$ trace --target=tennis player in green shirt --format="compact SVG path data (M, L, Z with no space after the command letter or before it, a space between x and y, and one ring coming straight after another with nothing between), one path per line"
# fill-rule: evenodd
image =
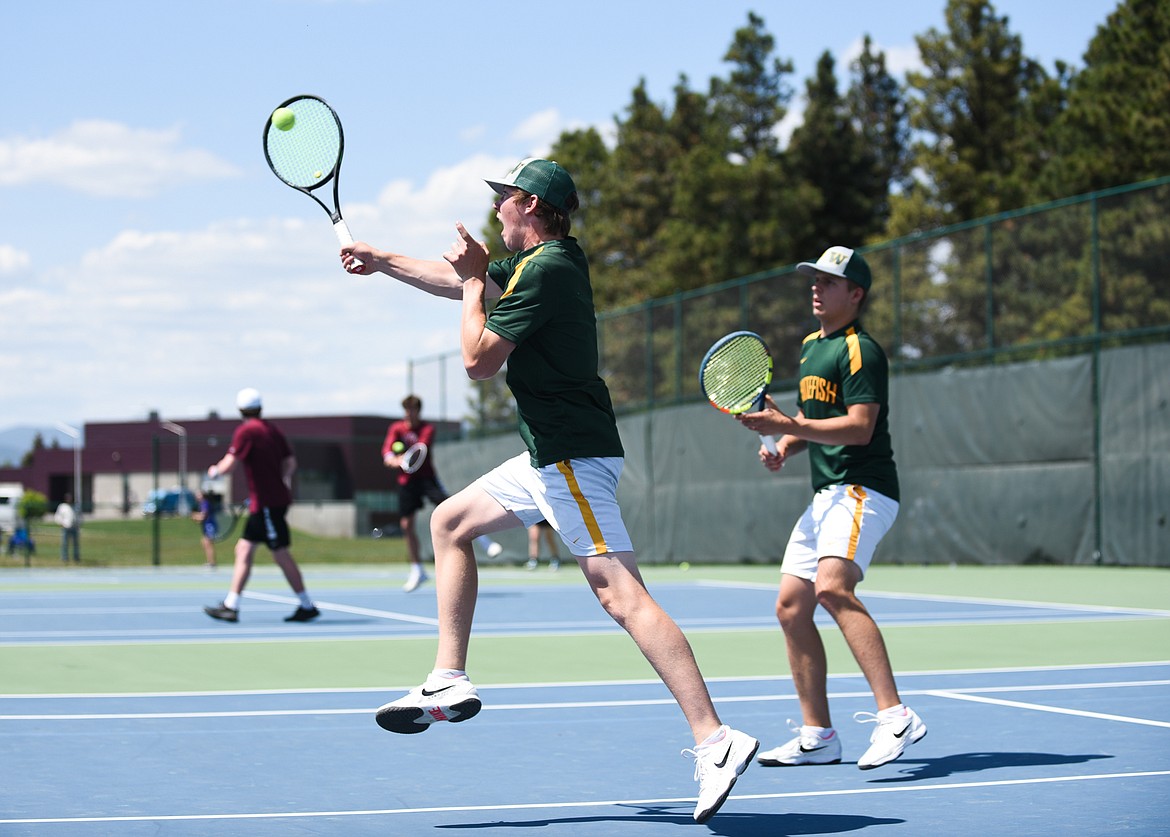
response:
M472 543L477 535L549 521L575 558L604 609L627 631L675 697L694 735L695 747L683 752L693 758L700 791L693 818L701 823L717 811L759 747L757 739L721 724L686 637L646 590L615 496L625 457L608 390L599 375L596 321L587 258L570 232L570 214L578 208L577 190L569 173L554 161L528 158L489 186L497 193L494 205L510 257L489 263L487 248L457 223L457 239L441 261L420 260L358 244L341 249L343 265L351 272L380 272L432 294L462 300L461 343L464 366L471 379L488 379L507 364L507 383L515 398L525 452L507 461L439 505L430 519L440 628L435 667L424 684L377 710L378 725L395 733L418 733L438 721L462 722L478 714L482 703L465 670L478 583ZM485 299L499 298L489 316Z
M785 635L791 671L803 715L802 725L788 722L796 737L784 745L761 753L757 761L769 767L840 763L842 742L832 726L827 697L827 664L824 646L813 619L818 603L833 617L874 693L878 713L855 713L858 722L876 722L868 750L856 762L861 769L872 769L900 757L907 746L920 740L928 730L917 714L901 703L882 633L854 591L868 567L878 543L893 524L899 508L899 489L888 424L888 361L881 347L862 327L859 317L871 285L871 272L862 255L847 247L833 246L816 261L800 263L797 271L812 278L812 310L822 328L803 339L796 416L785 415L769 396L763 410L736 417L751 430L778 438L774 455L761 446L760 457L767 469L778 471L790 455L807 450L815 496L793 530L784 554L776 611Z

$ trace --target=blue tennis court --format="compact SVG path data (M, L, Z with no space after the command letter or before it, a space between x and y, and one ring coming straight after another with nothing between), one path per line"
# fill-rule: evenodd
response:
M831 706L846 749L840 766L748 769L720 813L704 825L693 824L692 762L678 753L691 745L681 714L664 688L650 677L547 682L536 660L527 682L479 683L485 711L467 724L439 726L422 735L394 736L375 727L372 709L417 683L412 680L357 688L199 689L198 676L184 689L126 689L24 693L0 673L1 833L6 835L417 834L666 835L684 828L726 836L840 834L875 828L874 834L1165 833L1170 792L1170 662L967 668L957 648L954 665L898 674L902 696L925 720L931 732L895 763L863 773L855 765L871 730L850 720L854 711L872 711L872 696L860 675L844 673L830 677ZM293 602L272 575L257 577L238 626L212 623L200 611L222 583L190 574L122 575L119 583L63 573L0 584L0 657L82 647L84 660L129 645L165 646L166 653L255 642L269 655L296 655L302 643L328 643L339 652L354 640L382 639L391 655L399 639L434 636L434 592L402 594L397 576L318 573L321 620L303 626L282 623ZM565 634L567 644L596 642L614 630L577 576L539 580L503 571L489 575L477 612L477 638ZM1167 619L1159 610L883 594L865 597L880 622L922 632L949 626L1085 624L1118 619L1140 629ZM650 587L690 635L730 633L737 643L756 643L757 632L777 630L771 612L775 589L766 583L675 576ZM785 721L800 714L788 677L711 677L710 687L723 719L776 747L790 736Z

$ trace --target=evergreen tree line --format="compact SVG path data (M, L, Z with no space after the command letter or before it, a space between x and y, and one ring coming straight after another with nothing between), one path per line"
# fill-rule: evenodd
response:
M603 313L815 258L828 244L870 245L1045 202L1170 174L1170 76L1170 4L1160 0L1122 0L1090 39L1079 70L1059 61L1049 69L1027 55L1023 41L989 0L945 0L945 28L916 35L921 67L898 80L868 36L842 84L833 54L824 52L803 88L803 120L785 144L779 128L794 103L793 66L762 18L751 12L724 55L728 74L710 80L704 93L680 75L669 104L652 101L643 80L635 87L608 143L595 128L562 133L549 154L571 170L582 193L572 230L590 256L596 305ZM1092 315L1088 288L1068 300L1059 276L1085 260L1080 254L1059 253L1069 240L1085 239L1084 226L1072 223L1070 231L1032 229L996 259L1026 273L990 310L984 298L987 270L977 258L986 247L980 235L951 240L945 282L925 249L902 292L921 315L914 338L893 348L895 357L980 350L987 347L990 317L1017 329L1016 342L1083 333ZM1104 227L1115 234L1166 242L1168 225L1158 205L1115 217ZM758 300L763 319L780 320L808 307L804 296L789 301ZM639 355L646 323L640 319L606 356ZM503 418L507 396L481 391L477 414ZM1127 293L1158 290L1145 299L1167 298L1156 277L1145 275L1126 283ZM880 302L870 315L880 322L895 318ZM710 332L723 328L718 310L713 310ZM875 276L887 268L878 253ZM1047 303L1060 303L1055 314L1043 311ZM654 362L670 365L669 350ZM1021 269L1018 253L1030 256Z
M1077 71L1060 61L1049 70L1027 55L1022 41L989 0L946 0L946 31L931 29L916 37L922 68L898 81L867 36L843 86L835 73L836 59L826 50L804 87L803 121L784 146L778 128L794 103L793 68L761 17L751 12L725 52L728 75L711 79L704 93L679 76L670 105L654 102L641 81L617 122L611 148L594 127L562 134L550 153L571 171L583 191L573 230L590 256L597 307L603 311L813 258L830 242L859 246L1047 201L1170 173L1170 5L1160 0L1123 0L1096 32Z

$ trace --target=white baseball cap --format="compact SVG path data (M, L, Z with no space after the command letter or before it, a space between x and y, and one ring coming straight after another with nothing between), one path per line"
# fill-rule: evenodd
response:
M813 276L820 272L848 279L868 291L871 285L871 270L862 255L854 250L843 246L834 246L827 249L815 263L805 262L798 264L797 269L802 274Z
M236 405L239 410L254 410L262 408L261 394L257 389L248 387L240 390L237 395L236 400Z

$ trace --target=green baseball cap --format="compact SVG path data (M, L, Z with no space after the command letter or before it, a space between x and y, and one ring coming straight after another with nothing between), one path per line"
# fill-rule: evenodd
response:
M854 250L841 246L833 246L826 250L815 263L805 262L798 264L797 269L802 274L814 276L819 272L846 278L868 291L871 285L871 271L863 257Z
M576 193L577 189L569 173L557 162L539 158L526 158L517 164L499 181L485 180L497 193L503 194L506 187L514 187L534 195L563 212L570 212L566 202L570 196Z

